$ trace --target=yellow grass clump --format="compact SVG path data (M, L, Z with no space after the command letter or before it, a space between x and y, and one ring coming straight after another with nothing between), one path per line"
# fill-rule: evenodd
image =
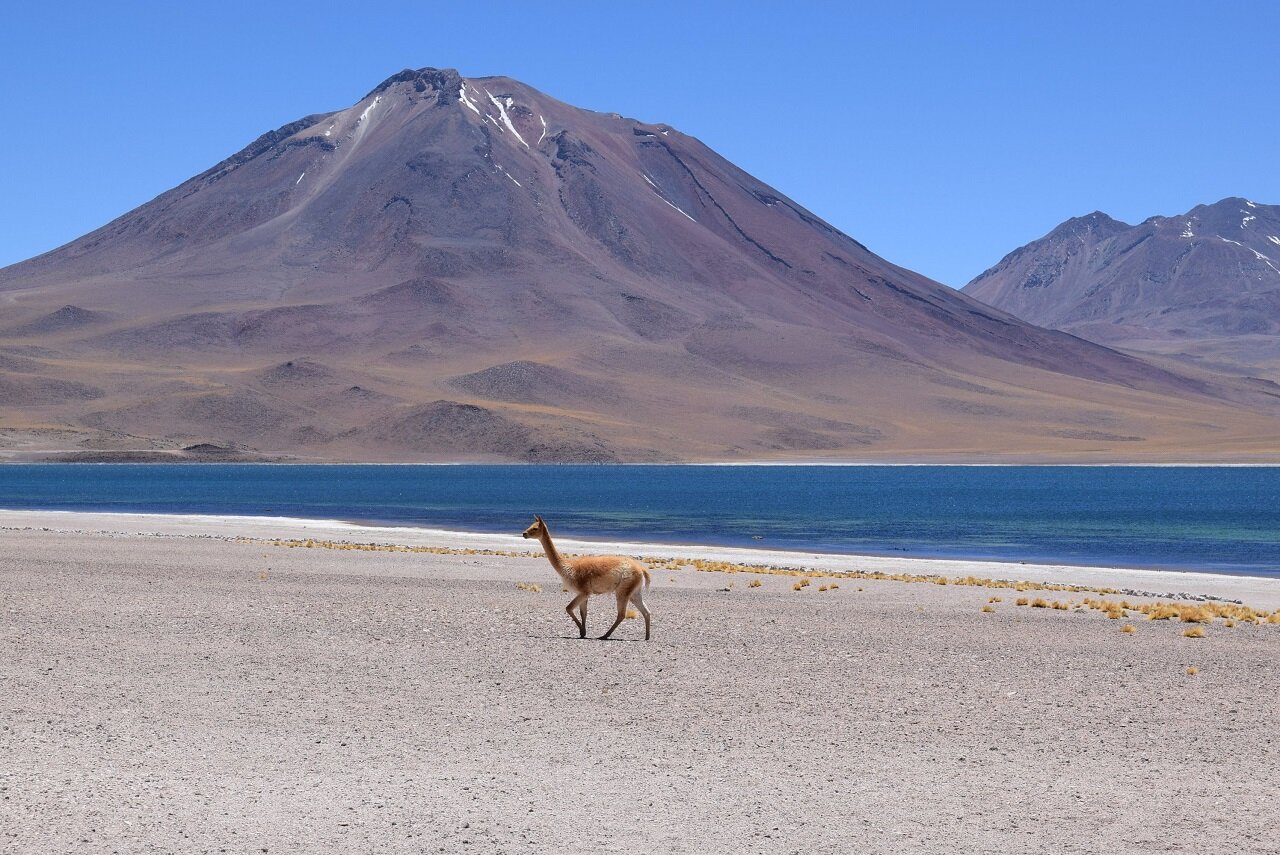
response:
M625 613L625 619L634 619L639 617L639 613L634 609L628 608Z
M1043 598L1035 598L1031 603L1031 608L1049 608L1049 603Z
M1187 666L1186 673L1193 676L1198 674L1198 668L1194 666Z
M1128 634L1132 634L1136 631L1135 627L1131 624L1126 624L1121 628L1121 632Z
M823 584L818 587L818 591L821 592L825 592L829 589L828 585Z
M799 591L811 585L811 580L807 578L803 578L792 585L792 590Z
M1015 605L1020 606L1028 606L1030 603L1030 599L1027 597L1021 597L1016 599Z
M1182 635L1189 638L1203 638L1207 636L1202 626L1197 625L1183 630Z
M1253 616L1254 610L1234 604L1212 603L1197 604L1197 605L1163 603L1142 605L1136 609L1145 612L1150 620L1167 620L1176 618L1179 622L1211 624L1215 618L1234 619L1240 618L1247 619Z
M990 603L996 603L1003 602L1003 598L999 596L991 596L988 601Z
M985 613L992 613L996 611L994 607L990 604L982 605L981 611Z
M749 582L748 587L753 588L761 587L763 583L760 579L754 579Z
M542 589L539 584L535 583L518 582L515 586L517 589L534 593L541 593Z
M829 586L828 586L830 590L835 590L839 589L839 584L834 582L829 584Z

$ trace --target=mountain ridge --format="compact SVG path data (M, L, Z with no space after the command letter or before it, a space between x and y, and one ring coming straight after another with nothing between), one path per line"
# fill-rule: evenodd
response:
M964 292L1036 324L1067 331L1106 345L1149 352L1236 373L1280 377L1280 348L1273 344L1280 327L1280 206L1258 204L1242 197L1228 197L1216 203L1196 206L1183 215L1151 217L1134 226L1107 218L1100 228L1080 228L1075 217L1013 252L965 286Z

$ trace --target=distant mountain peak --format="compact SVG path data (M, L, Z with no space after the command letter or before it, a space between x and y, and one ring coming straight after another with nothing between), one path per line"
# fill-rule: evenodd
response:
M1095 211L1088 214L1069 219L1055 228L1046 237L1062 236L1067 235L1078 236L1101 233L1113 233L1131 226L1112 217L1101 211Z
M1182 347L1236 366L1280 366L1280 346L1242 344L1238 336L1280 335L1280 206L1266 205L1241 197L1228 197L1175 216L1152 216L1134 227L1108 220L1100 229L1088 218L1070 219L1044 237L1018 249L964 287L966 293L1031 322L1063 330L1110 345L1172 353Z

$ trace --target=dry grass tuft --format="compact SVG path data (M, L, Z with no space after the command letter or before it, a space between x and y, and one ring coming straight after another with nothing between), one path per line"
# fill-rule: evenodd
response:
M625 619L634 619L639 617L639 612L629 607L625 613Z
M1030 599L1027 597L1021 597L1016 599L1015 605L1020 606L1028 606L1030 603Z
M518 582L515 586L518 590L527 591L533 593L541 593L542 589L539 584L535 583Z
M981 611L985 613L992 613L996 611L992 605L989 604L982 606Z
M1030 604L1032 608L1049 608L1049 602L1042 598L1036 598Z
M829 586L824 584L819 586L818 589L819 592L824 592L828 591L829 587Z
M1003 602L1003 598L999 596L991 596L988 601L990 603L998 603Z
M835 590L839 589L839 585L840 584L832 582L834 583L830 583L829 588L831 590Z
M760 579L752 579L748 584L748 588L754 588L761 587L763 583Z
M811 585L811 579L803 578L792 585L792 590L799 591Z
M1207 637L1204 630L1201 626L1197 625L1183 630L1182 636L1190 638L1202 638Z
M1193 676L1198 674L1198 668L1194 666L1187 666L1186 673Z
M1184 608L1180 611L1179 616L1180 621L1186 623L1211 623L1213 619L1213 614L1203 607L1194 607L1190 608Z
M1236 621L1229 619L1224 620L1224 627L1232 628L1236 626Z
M1132 634L1136 631L1135 627L1131 624L1126 624L1121 628L1121 632L1128 634Z

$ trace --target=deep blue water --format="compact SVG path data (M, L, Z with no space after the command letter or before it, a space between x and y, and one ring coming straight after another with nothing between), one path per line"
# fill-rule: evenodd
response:
M422 466L135 465L0 465L0 508L262 515L339 519L518 534L538 512L559 535L923 557L955 557L1172 568L1280 576L1280 468L935 467Z

